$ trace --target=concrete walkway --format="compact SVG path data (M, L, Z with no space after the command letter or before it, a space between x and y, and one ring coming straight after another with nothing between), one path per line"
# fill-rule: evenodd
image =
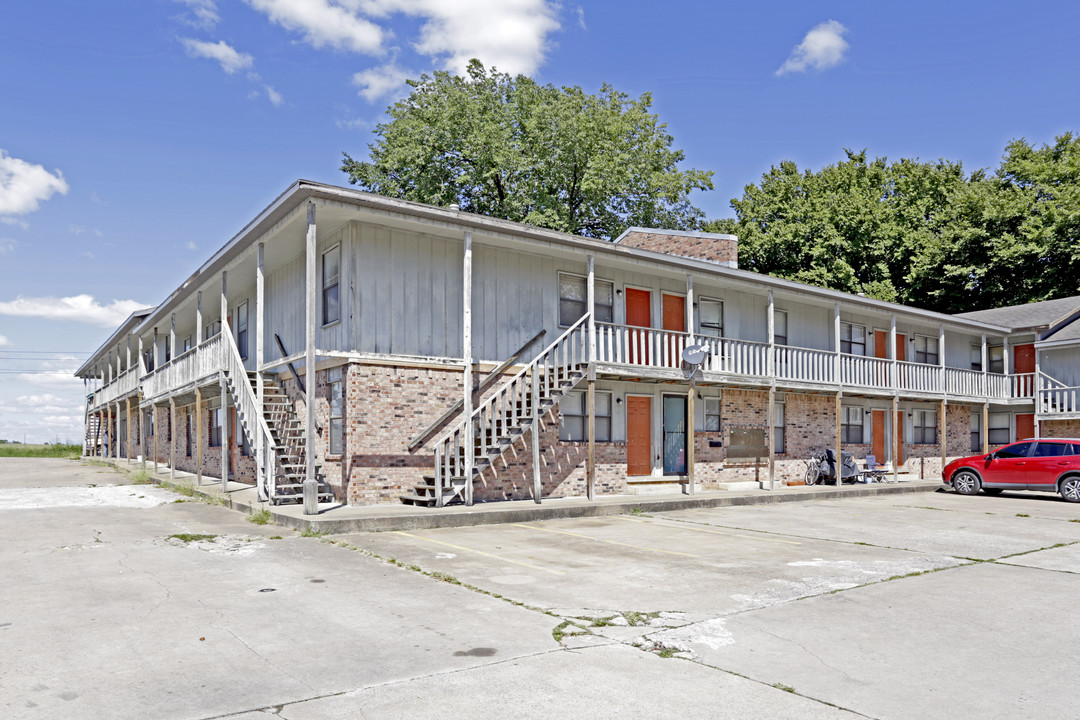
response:
M428 508L399 504L383 504L371 506L351 506L335 503L320 503L318 516L304 515L302 504L273 505L259 501L255 486L232 482L223 490L219 479L204 476L202 485L195 486L196 475L176 470L172 478L167 467L159 464L157 474L149 463L146 468L157 483L176 488L193 488L194 494L244 512L269 511L276 525L327 534L474 526L566 518L620 515L637 511L650 513L701 508L824 500L934 491L943 486L939 479L922 480L910 475L899 475L900 482L844 485L839 490L834 486L777 486L776 490L697 491L693 496L680 493L648 495L599 495L593 502L581 497L546 498L539 504L531 500L484 502L473 506L453 505L442 508ZM127 472L137 472L143 465L136 461L108 459L107 463Z

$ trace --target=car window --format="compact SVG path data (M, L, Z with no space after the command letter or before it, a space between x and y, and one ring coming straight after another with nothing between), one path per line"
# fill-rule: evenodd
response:
M998 458L1013 458L1026 457L1031 447L1034 443L1028 442L1023 443L1018 443L1001 448L995 453Z
M1070 453L1069 445L1065 443L1051 442L1038 442L1032 457L1059 457Z

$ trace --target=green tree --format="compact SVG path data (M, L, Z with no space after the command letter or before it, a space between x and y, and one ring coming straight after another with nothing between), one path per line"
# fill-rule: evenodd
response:
M673 140L651 109L651 96L647 93L634 100L606 85L594 96L578 87L541 86L526 76L501 74L473 59L464 78L440 72L410 82L412 94L388 109L389 121L377 126L368 161L357 161L345 152L342 168L354 185L383 195L445 206L456 202L463 210L593 237L611 239L631 225L680 229L699 228L704 214L689 201L691 191L712 189L711 172L677 169L685 154L672 147Z

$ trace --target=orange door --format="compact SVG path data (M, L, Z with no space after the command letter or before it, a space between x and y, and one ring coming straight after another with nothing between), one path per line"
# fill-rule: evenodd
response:
M1034 373L1035 369L1035 352L1033 343L1032 344L1019 345L1014 347L1014 362L1013 373Z
M887 458L885 451L886 450L885 433L886 411L882 410L872 410L872 446L871 450L876 459L879 464L883 464Z
M625 293L626 325L636 327L647 328L651 327L651 292L630 288L626 288ZM629 347L628 354L629 362L633 364L642 363L647 365L649 361L648 342L648 332L644 330L630 330L628 334Z
M651 475L651 397L627 396L627 475Z
M686 327L685 297L663 294L662 299L662 310L663 330L685 333ZM664 351L665 357L661 358L663 366L675 368L681 367L681 353L685 346L685 336L677 335L665 336Z
M1017 414L1015 419L1016 423L1016 435L1015 440L1019 440L1031 438L1035 437L1034 418L1034 414Z
M896 338L896 352L898 361L906 361L906 339L905 335L897 333Z
M874 332L874 357L881 359L887 359L888 355L888 334L886 331L876 330Z
M904 436L903 415L903 411L897 411L896 416L896 436L894 440L895 446L895 467L899 468L904 463Z

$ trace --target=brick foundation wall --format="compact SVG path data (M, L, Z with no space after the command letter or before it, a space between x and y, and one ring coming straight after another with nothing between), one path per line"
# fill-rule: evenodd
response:
M1075 438L1080 438L1080 419L1074 419L1070 420L1041 420L1039 426L1039 436L1044 437Z

